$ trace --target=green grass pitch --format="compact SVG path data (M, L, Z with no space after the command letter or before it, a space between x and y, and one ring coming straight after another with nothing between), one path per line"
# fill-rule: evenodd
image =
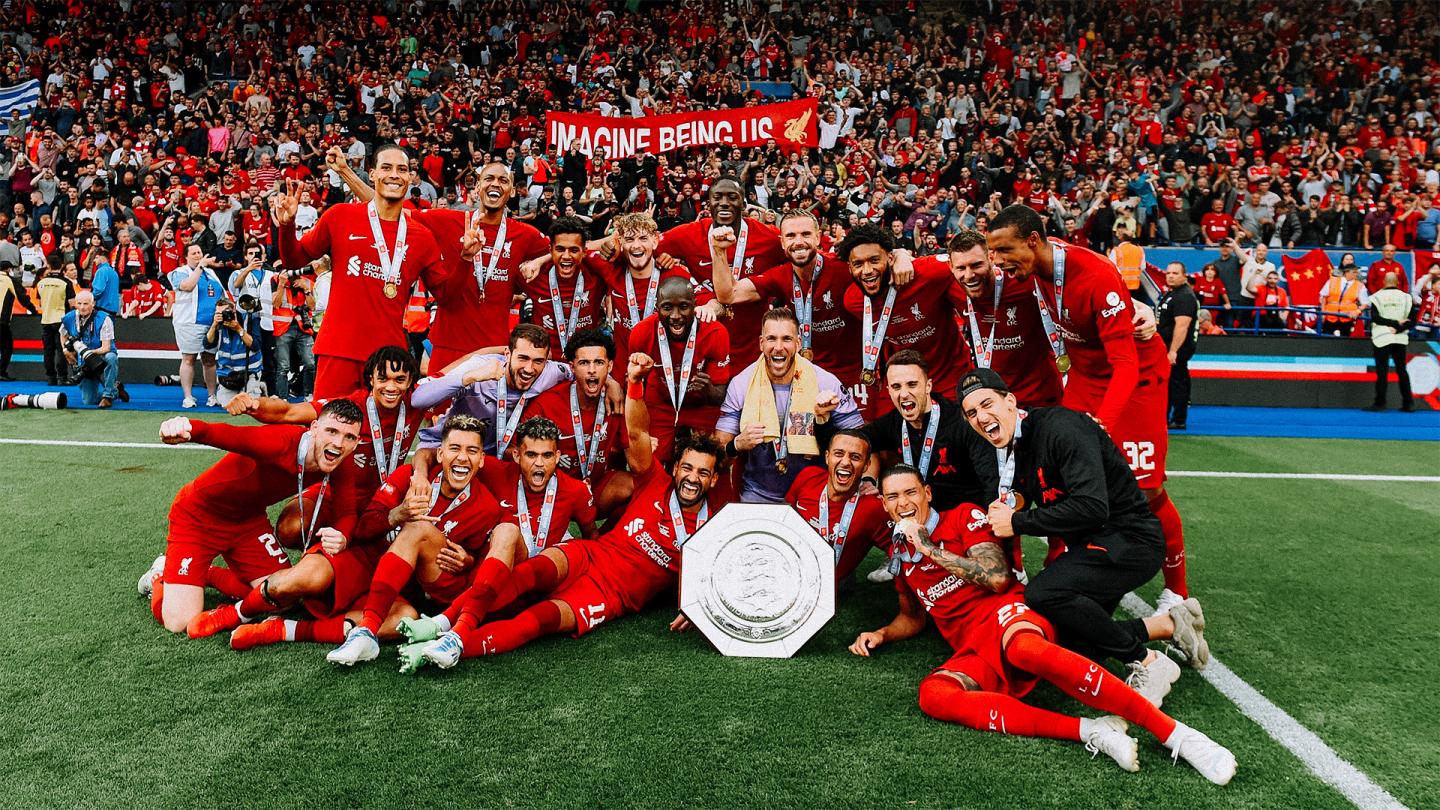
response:
M201 451L1 444L0 687L5 713L0 728L0 807L258 806L859 807L1344 807L1347 802L1189 670L1166 701L1166 710L1232 748L1241 767L1230 787L1216 789L1140 731L1141 773L1129 774L1073 744L986 734L929 720L916 707L916 683L948 653L933 632L862 661L844 650L858 632L884 624L896 608L892 590L860 581L835 618L794 660L761 661L721 658L699 635L666 632L674 608L665 605L605 627L582 641L553 637L501 658L467 661L456 671L401 677L389 647L375 664L341 672L323 662L324 645L293 644L233 654L221 638L189 643L163 632L134 590L136 577L163 548L166 510L175 491L216 457ZM1430 613L1440 576L1440 487L1434 484L1177 478L1169 485L1186 521L1192 587L1205 603L1213 654L1402 802L1433 806L1440 779L1437 625ZM1180 437L1171 444L1171 469L1434 474L1440 454L1422 443ZM0 437L153 442L162 414L12 411L0 417ZM1093 713L1047 686L1030 699L1060 712ZM1153 601L1158 583L1140 593Z

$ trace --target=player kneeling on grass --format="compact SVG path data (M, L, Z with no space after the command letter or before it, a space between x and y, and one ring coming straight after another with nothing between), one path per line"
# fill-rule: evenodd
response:
M676 584L682 545L722 504L712 493L722 449L711 437L701 434L678 442L672 474L655 459L642 383L655 362L641 352L630 356L625 410L628 440L626 456L635 479L635 493L615 527L595 540L570 541L548 549L515 567L510 577L469 597L453 629L424 644L449 623L441 617L401 623L401 630L417 642L401 648L402 672L412 672L428 662L449 669L462 658L508 652L544 635L563 632L585 635L602 623L636 611ZM506 606L505 598L518 598L531 592L545 595L512 619L480 624L487 613Z
M380 530L395 538L377 565L368 595L342 645L326 655L329 662L346 666L378 657L380 639L393 640L403 637L394 629L397 622L419 615L398 595L413 577L429 598L445 605L457 599L477 577L496 579L529 555L518 526L478 477L484 464L482 423L473 417L458 414L446 422L434 460L440 472L424 491L413 486L406 493L409 471L399 472L382 488L360 521L360 530Z
M358 443L362 417L358 406L347 400L335 400L323 407L309 428L285 425L242 427L176 417L161 424L160 437L166 444L201 443L228 451L222 459L180 490L172 504L163 573L153 586L152 608L167 630L197 635L197 622L201 622L205 585L215 557L220 555L239 579L257 586L271 575L290 568L290 561L273 532L266 510L298 488L319 484L319 498L330 497L337 507L332 512L338 516L332 524L317 528L318 519L312 519L303 531L306 539L337 553L346 546L359 507L354 465L344 463Z
M984 510L967 503L945 513L931 511L931 494L916 468L899 464L883 473L880 487L887 512L895 522L895 555L902 563L897 579L900 613L890 624L873 632L861 633L849 650L867 658L878 646L918 635L930 615L955 654L919 684L919 706L928 716L982 730L1083 742L1091 752L1104 752L1128 772L1139 770L1137 741L1126 733L1127 721L1145 728L1213 783L1224 785L1235 775L1234 755L1203 734L1168 717L1144 697L1092 661L1053 643L1054 628L1024 603L1024 588L1015 579L1000 541L990 529ZM1040 677L1089 706L1116 715L1093 719L1068 716L1030 706L1018 700L1032 689Z

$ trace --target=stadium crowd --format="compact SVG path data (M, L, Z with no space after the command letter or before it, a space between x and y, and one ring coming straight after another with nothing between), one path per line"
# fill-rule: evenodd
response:
M239 427L176 416L160 428L165 442L206 442L229 453L175 498L166 551L141 583L163 625L196 638L228 631L234 649L295 640L337 643L328 660L348 665L376 658L381 640L399 640L406 670L510 651L546 633L587 633L673 587L682 544L727 500L792 502L834 548L844 577L873 546L886 551L901 614L850 648L863 657L936 621L957 655L920 684L924 712L970 726L1082 741L1134 771L1136 748L1119 719L1063 717L1018 702L1039 677L1146 730L1216 783L1230 780L1235 758L1207 737L1158 711L1179 667L1147 643L1168 640L1197 668L1209 658L1200 603L1188 593L1181 516L1164 488L1167 388L1195 330L1244 297L1275 307L1284 276L1265 256L1281 246L1431 249L1440 220L1435 10L1336 2L1305 16L1266 2L976 5L677 3L96 3L56 1L7 6L3 84L39 79L44 95L33 115L12 114L0 171L0 258L18 306L33 287L47 328L47 374L63 376L66 338L90 333L105 355L104 318L172 317L185 407L193 407L197 360L209 401L271 425ZM699 148L619 160L547 149L542 120L549 109L636 116L758 105L777 83L819 100L818 149ZM1217 251L1183 314L1159 300L1160 339L1140 285L1144 246L1195 243ZM1343 333L1388 275L1342 264L1323 323ZM1155 616L1112 620L1120 596L1160 573L1166 585ZM1021 591L1017 535L1049 536L1047 565ZM1414 284L1420 324L1436 324L1436 269ZM1130 667L1123 683L1090 662L1112 658ZM234 600L203 611L206 586ZM264 509L294 496L277 528ZM303 602L314 621L273 616ZM123 395L107 370L99 402ZM73 298L81 316L49 329ZM282 543L308 550L292 567ZM561 542L572 520L586 539Z

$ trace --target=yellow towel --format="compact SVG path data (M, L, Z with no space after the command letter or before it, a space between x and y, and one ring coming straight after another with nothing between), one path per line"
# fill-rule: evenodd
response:
M792 376L789 411L785 432L787 453L814 456L820 454L814 433L816 400L818 395L818 378L812 363L802 356L797 356ZM766 441L774 441L782 435L775 394L762 357L757 363L747 390L740 421L741 427L756 424L764 425Z

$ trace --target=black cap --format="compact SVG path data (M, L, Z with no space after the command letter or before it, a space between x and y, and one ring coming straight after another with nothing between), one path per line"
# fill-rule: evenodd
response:
M1008 393L1010 388L999 374L988 368L978 368L967 373L962 377L958 387L958 401L961 402L972 393L984 389L989 389L1002 393Z

